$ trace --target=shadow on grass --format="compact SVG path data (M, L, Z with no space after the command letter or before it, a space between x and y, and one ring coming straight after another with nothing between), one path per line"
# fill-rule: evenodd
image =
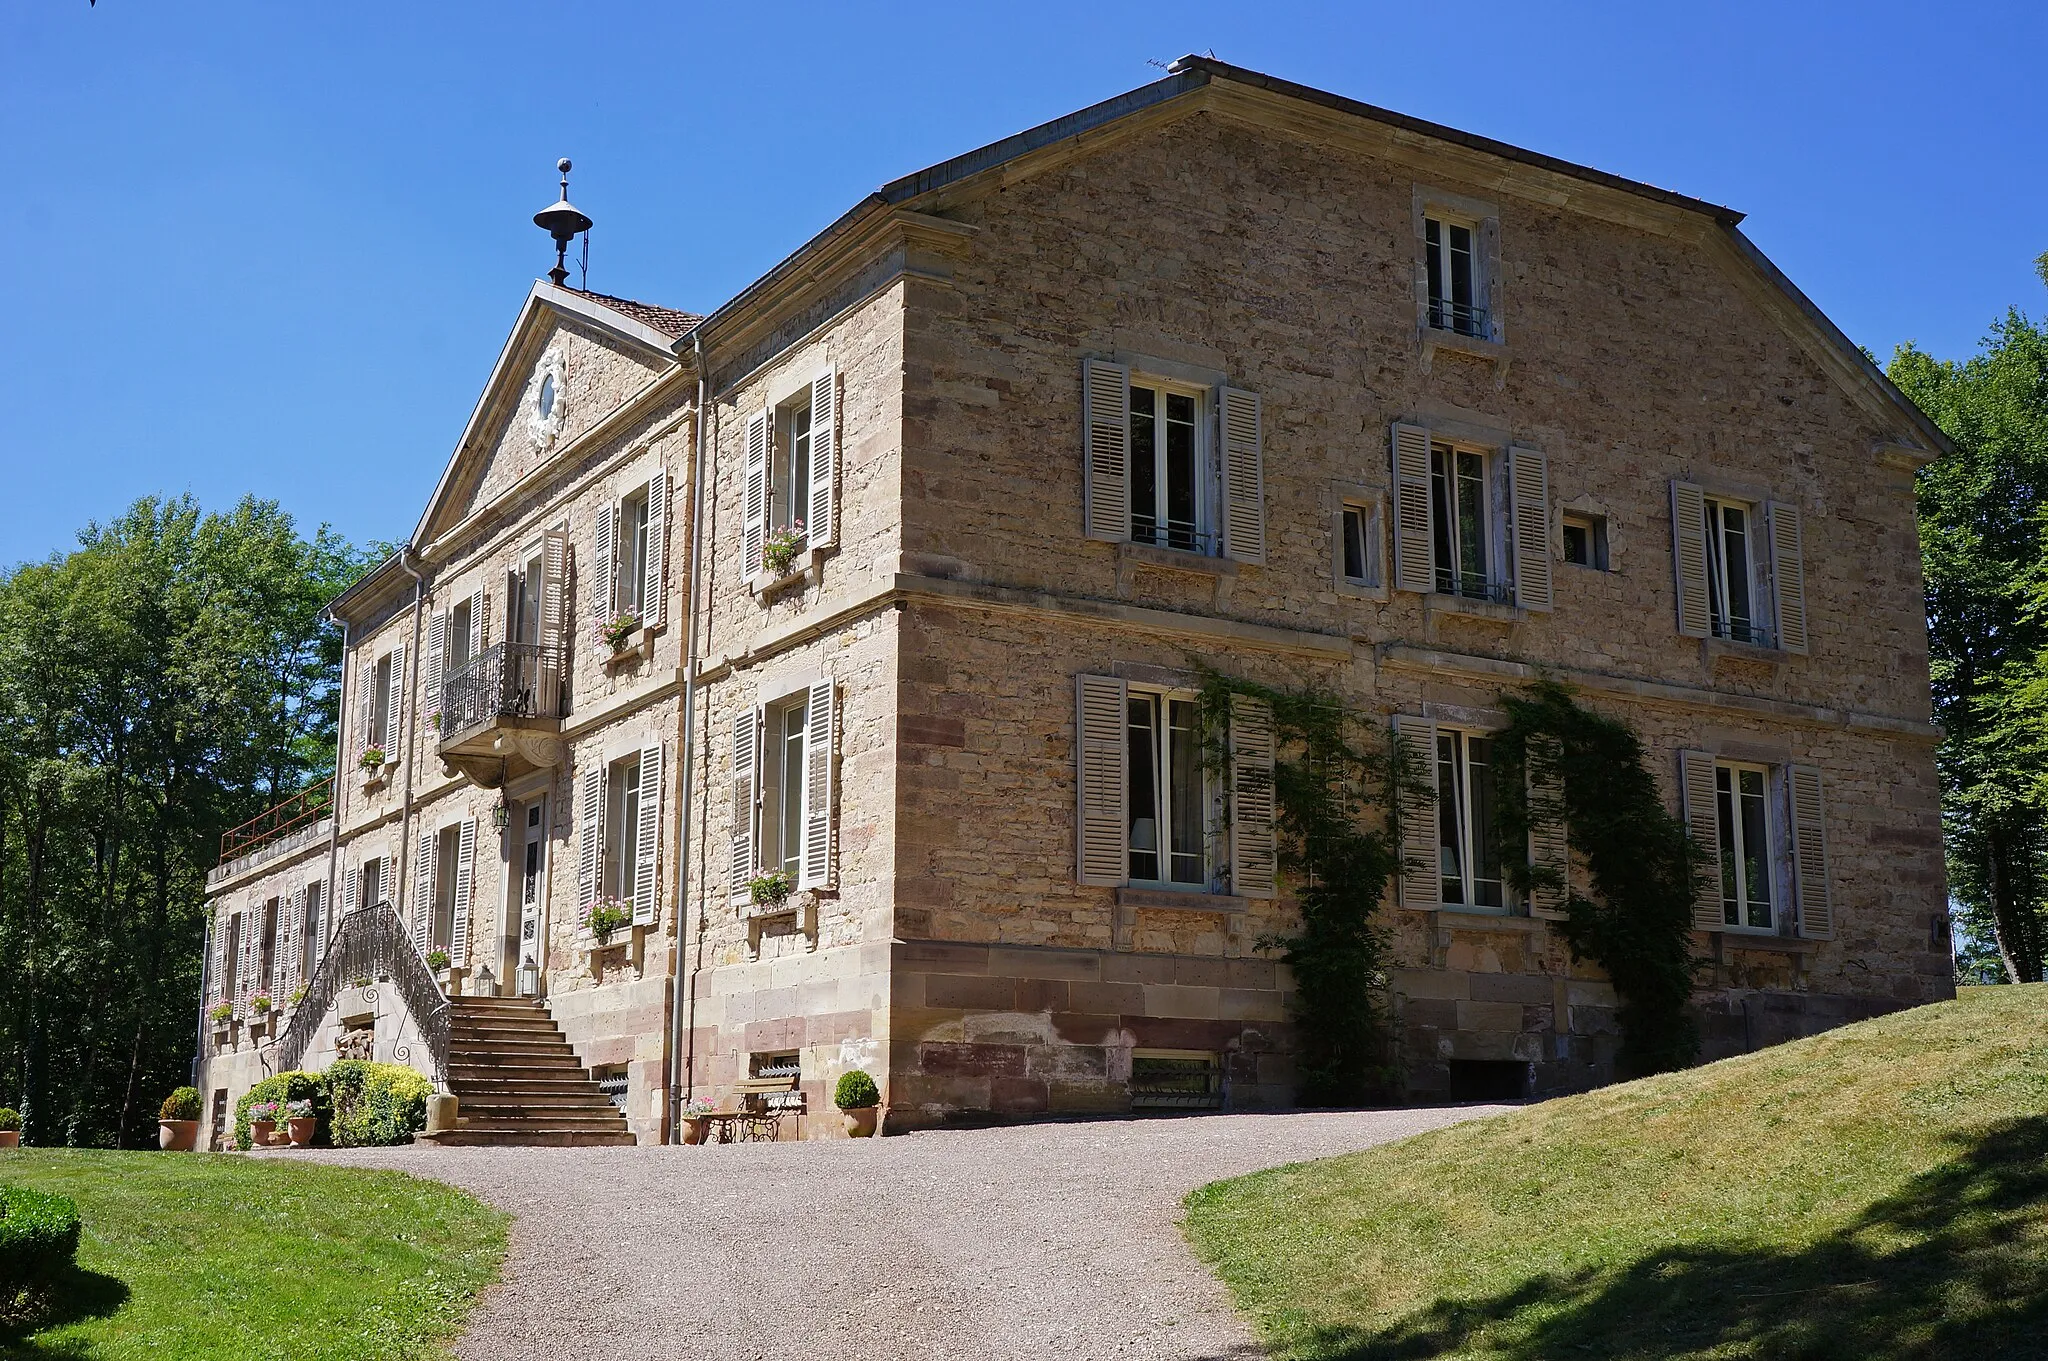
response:
M70 1324L112 1315L128 1301L130 1289L116 1277L72 1266L53 1279L40 1305L11 1320L0 1320L0 1356L12 1361L49 1361L90 1355L90 1344L82 1339L70 1344L37 1342L36 1335Z
M1323 1328L1304 1337L1306 1354L1338 1361L1399 1361L1461 1353L1507 1361L1555 1361L1570 1357L1661 1358L1725 1349L1717 1354L1804 1361L1984 1361L2048 1357L2048 1117L2027 1117L1957 1140L1957 1157L1917 1177L1899 1193L1875 1204L1846 1232L1803 1250L1779 1252L1723 1247L1672 1248L1614 1268L1535 1278L1492 1298L1439 1301L1383 1331Z

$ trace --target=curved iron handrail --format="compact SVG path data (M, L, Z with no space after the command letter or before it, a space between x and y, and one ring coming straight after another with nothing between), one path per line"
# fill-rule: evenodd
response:
M316 1030L341 988L352 978L388 979L414 1020L425 1045L434 1082L445 1090L450 1027L450 1004L389 901L383 901L346 913L316 968L277 1046L277 1071L295 1069L311 1045ZM410 1060L410 1047L400 1046L395 1056L402 1062Z

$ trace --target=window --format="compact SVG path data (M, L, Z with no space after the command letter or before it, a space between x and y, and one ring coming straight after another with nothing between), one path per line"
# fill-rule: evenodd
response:
M538 413L544 420L552 416L556 401L556 382L553 374L548 374L543 377L538 396Z
M277 934L282 916L280 900L274 898L265 902L260 910L260 946L256 955L252 991L268 991L276 974L276 956Z
M1438 592L1476 598L1504 598L1505 592L1494 564L1496 537L1492 527L1491 456L1435 442L1431 447L1430 466L1435 587Z
M764 713L758 865L760 873L785 872L794 880L800 879L803 847L805 771L808 697L801 693L794 698L768 707Z
M1770 773L1766 766L1716 761L1714 769L1719 830L1719 863L1723 922L1728 926L1775 930L1773 877L1775 839L1770 806Z
M390 897L389 870L389 860L381 857L364 861L360 870L361 890L360 906L366 908L388 901Z
M1604 516L1574 513L1568 513L1563 516L1562 529L1565 562L1603 572L1609 568L1606 521Z
M610 764L607 772L606 827L603 839L604 867L602 896L629 903L634 899L638 869L639 829L642 788L640 755L636 754Z
M1502 874L1495 819L1496 787L1490 739L1461 731L1439 728L1437 738L1438 861L1443 905L1506 912L1509 902Z
M1196 725L1196 702L1192 697L1132 690L1127 699L1129 878L1135 882L1172 884L1207 889L1210 879L1206 840L1209 803Z
M1130 1085L1132 1109L1221 1109L1224 1095L1220 1059L1215 1052L1166 1050L1135 1050L1132 1055Z
M1190 551L1211 552L1215 536L1208 532L1203 511L1200 398L1192 393L1133 382L1130 391L1131 538L1137 542Z
M1342 506L1339 522L1339 573L1344 582L1354 586L1377 588L1380 584L1379 519L1376 506L1369 503L1347 503Z
M1761 598L1758 575L1758 555L1764 546L1754 532L1758 520L1753 505L1710 497L1705 500L1705 520L1708 593L1712 631L1715 637L1768 646L1772 642L1758 615L1756 607Z
M649 535L649 496L647 488L643 487L620 502L617 528L617 555L613 565L613 589L612 614L643 618L643 594Z
M451 825L440 829L436 837L432 913L428 948L448 950L452 944L454 924L460 848L460 825Z
M242 945L245 913L231 913L226 919L224 930L226 934L221 956L221 997L233 1001L239 997Z
M1425 216L1424 229L1428 284L1428 315L1430 327L1470 336L1487 336L1486 313L1480 304L1479 263L1475 248L1478 233L1472 225L1433 215Z
M444 634L443 677L453 675L471 660L471 640L479 596L468 596L457 602L448 613ZM441 699L435 695L429 701L439 707Z
M324 944L321 938L323 900L325 887L323 881L311 881L305 889L303 916L299 930L300 960L299 976L310 983L319 962Z
M535 550L522 568L515 569L509 576L510 597L507 622L509 641L516 644L534 644L540 641L542 617L542 601L545 570L543 554Z
M771 531L803 531L810 514L812 459L812 407L807 401L783 409L779 414L777 437L770 480L770 504L769 527Z
M380 749L389 761L393 754L391 724L393 716L391 703L392 677L394 658L391 653L380 658L370 672L370 693L365 697L369 714L365 746Z

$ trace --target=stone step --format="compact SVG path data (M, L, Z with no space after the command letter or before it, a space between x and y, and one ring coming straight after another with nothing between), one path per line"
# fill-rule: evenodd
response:
M457 1018L451 1021L450 1036L505 1037L537 1036L561 1037L561 1032L553 1021L545 1018L500 1019L479 1020L467 1018Z
M572 1054L546 1055L451 1054L449 1064L450 1075L515 1077L528 1072L536 1076L553 1076L564 1072L583 1073L583 1069Z
M496 1056L507 1056L515 1054L564 1055L573 1057L574 1050L558 1037L538 1037L500 1038L486 1042L456 1036L451 1042L450 1050L451 1058L457 1055Z
M457 1128L532 1129L584 1129L596 1131L625 1130L625 1122L614 1112L608 1115L583 1112L547 1112L493 1111L479 1113L476 1117L458 1120Z
M606 1146L632 1146L637 1142L634 1136L623 1128L604 1130L554 1127L526 1128L483 1127L458 1128L454 1130L416 1136L418 1142L451 1147L500 1146L591 1147Z

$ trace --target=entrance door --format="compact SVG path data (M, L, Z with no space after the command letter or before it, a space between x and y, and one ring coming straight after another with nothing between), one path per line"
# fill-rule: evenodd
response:
M517 992L519 968L530 959L537 966L545 966L545 950L542 938L542 900L545 884L546 854L546 801L544 797L525 803L519 822L520 834L515 844L516 873L512 876L517 910L512 916L517 922L517 934L509 943L511 947L505 976L511 984L509 991Z

